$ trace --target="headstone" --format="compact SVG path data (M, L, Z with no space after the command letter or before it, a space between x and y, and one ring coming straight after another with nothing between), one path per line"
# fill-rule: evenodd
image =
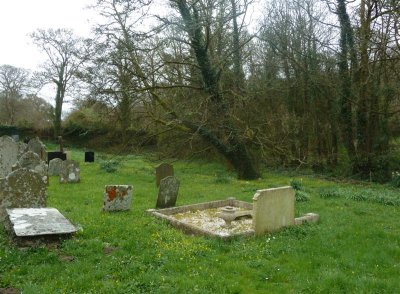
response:
M94 152L90 151L86 151L85 154L85 162L94 162L94 158L95 158Z
M55 158L51 160L50 159L48 170L48 175L51 176L56 175L60 175L62 167L63 160L59 158Z
M46 163L42 160L41 160L37 154L31 151L28 151L20 157L14 168L27 168L31 170L37 171L42 177L45 182L48 183L48 167Z
M104 198L104 202L103 211L122 211L129 210L131 205L132 199L132 194L133 188L129 185L106 185L105 188Z
M56 151L51 151L53 152L48 152L47 155L47 162L50 163L50 161L56 158L58 158L62 160L66 160L67 158L66 159L66 154L62 152Z
M59 182L62 183L76 183L80 182L80 172L79 163L75 161L71 160L66 160L62 162L62 166L61 168Z
M28 150L36 153L39 155L40 159L45 161L47 157L45 145L40 141L38 137L29 140L28 145Z
M11 136L14 141L18 143L19 141L19 135L17 134L15 134Z
M261 235L267 232L272 232L284 227L294 225L295 221L294 212L295 214L295 192L293 188L289 186L285 187L275 188L270 189L258 190L253 198L253 227L256 235Z
M179 189L179 187L180 183L178 179L172 176L167 176L169 177L164 178L160 181L160 185L159 190L158 197L156 205L156 208L167 208L175 206Z
M64 151L64 152L66 155L66 160L72 160L72 151Z
M7 213L11 224L11 228L17 237L33 237L47 235L58 235L71 234L77 231L76 227L71 224L57 209L53 208L14 208L12 209L7 209Z
M1 137L0 138L0 178L4 178L5 177L11 172L12 172L12 167L17 161L19 153L19 146L11 137L7 136L3 136Z
M32 208L45 207L47 200L47 185L40 174L36 171L25 168L21 168L12 172L5 178L0 180L0 220L3 220L6 215L5 209L10 208Z
M174 172L173 167L172 165L165 163L161 163L156 169L156 184L158 188L160 185L160 181L165 178L169 176L174 176Z

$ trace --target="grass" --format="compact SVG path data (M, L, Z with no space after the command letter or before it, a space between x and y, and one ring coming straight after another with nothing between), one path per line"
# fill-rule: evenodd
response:
M211 238L189 236L146 214L144 210L155 207L157 193L154 170L159 163L138 155L119 157L116 171L110 172L100 168L100 161L93 163L83 163L83 151L73 149L73 159L81 162L81 184L59 184L56 177L51 177L48 195L48 206L57 208L81 230L72 238L64 241L59 248L33 248L22 250L10 245L5 231L0 228L0 287L14 287L26 293L322 293L396 293L400 288L400 209L398 189L380 185L335 183L307 176L296 179L277 173L265 173L261 179L256 181L239 181L219 164L207 162L174 162L175 174L181 183L177 206L231 197L250 202L257 189L301 183L301 189L307 192L308 201L296 202L296 216L309 212L320 213L321 219L320 224L289 228L261 237L239 238L226 242ZM132 211L119 213L105 213L101 211L104 184L130 184L134 186ZM109 156L103 155L102 160L117 160Z

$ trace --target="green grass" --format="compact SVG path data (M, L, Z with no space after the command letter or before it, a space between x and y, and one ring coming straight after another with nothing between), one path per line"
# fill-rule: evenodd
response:
M309 196L308 201L296 202L296 216L309 212L320 213L321 220L319 224L288 228L276 233L259 237L239 238L226 242L211 238L189 236L146 214L144 210L155 207L157 193L154 170L159 163L138 155L122 157L102 156L102 160L119 160L117 171L109 173L100 168L100 160L92 164L83 162L83 151L73 149L73 159L81 162L81 184L59 184L57 177L51 177L48 195L48 206L57 208L76 225L82 228L73 238L66 240L57 249L35 248L20 250L10 245L6 233L0 228L0 287L14 287L26 293L319 293L396 293L400 288L400 218L399 189L378 185L336 183L311 177L298 175L299 179L276 173L265 173L260 181L239 181L221 165L208 162L174 162L175 175L179 178L181 185L177 206L231 197L250 202L257 189L289 185L295 180ZM130 184L134 187L132 211L119 213L105 213L101 212L104 184ZM113 252L104 252L108 248L115 248Z

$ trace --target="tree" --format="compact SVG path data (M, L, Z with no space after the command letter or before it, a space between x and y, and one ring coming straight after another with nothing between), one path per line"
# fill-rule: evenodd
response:
M40 29L30 35L34 43L46 54L48 59L42 66L42 70L38 73L38 77L43 84L50 83L54 84L56 89L54 115L54 134L57 138L61 133L61 121L62 109L65 97L68 92L73 85L73 81L78 71L86 60L88 56L88 45L83 39L76 36L71 30L65 29L50 29L46 30Z
M17 112L19 103L23 96L24 92L28 89L29 85L29 73L27 70L9 65L2 65L0 68L0 102L2 106L1 108L4 112L1 120L5 123L10 125L14 125L16 121Z

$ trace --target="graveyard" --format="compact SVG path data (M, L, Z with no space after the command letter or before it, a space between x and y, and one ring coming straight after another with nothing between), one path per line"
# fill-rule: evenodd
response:
M26 182L41 182L34 185L35 202L19 202L39 216L49 214L51 220L40 229L47 232L55 229L58 217L65 226L62 237L48 240L42 238L36 242L19 244L4 225L7 214L0 215L3 219L0 229L0 292L13 289L19 293L243 293L297 293L301 292L358 293L368 292L393 293L400 288L400 195L398 188L363 182L337 182L298 172L264 172L260 179L251 181L237 180L227 167L214 161L200 160L187 161L170 158L161 159L151 154L114 155L96 152L93 162L86 162L84 149L69 148L66 160L54 160L47 170L37 158L45 158L39 143L33 141L32 154L20 156L18 151L6 151L14 156L0 167L8 172L0 175L1 188L8 187L16 181L21 188ZM199 234L195 231L175 226L166 219L155 217L154 212L183 221L187 212L201 212L214 208L211 222L222 228L228 229L235 226L238 218L246 228L243 234L235 234L230 238L221 238L215 235ZM279 201L274 209L276 219L283 215L288 215L276 229L259 230L254 224L271 224L271 219L264 220L265 214L250 212L277 204L261 202L262 194L276 191L283 188L288 190L289 212L285 211ZM21 210L8 209L14 223L19 228L26 226L25 215L27 208ZM308 222L309 212L318 213L319 219L315 222ZM56 150L58 145L46 143L46 151ZM9 189L0 196L11 200ZM225 217L231 210L236 210L233 218ZM160 177L158 172L169 174L169 177ZM114 169L108 169L111 162L116 163ZM173 167L172 172L164 163L170 163Z

